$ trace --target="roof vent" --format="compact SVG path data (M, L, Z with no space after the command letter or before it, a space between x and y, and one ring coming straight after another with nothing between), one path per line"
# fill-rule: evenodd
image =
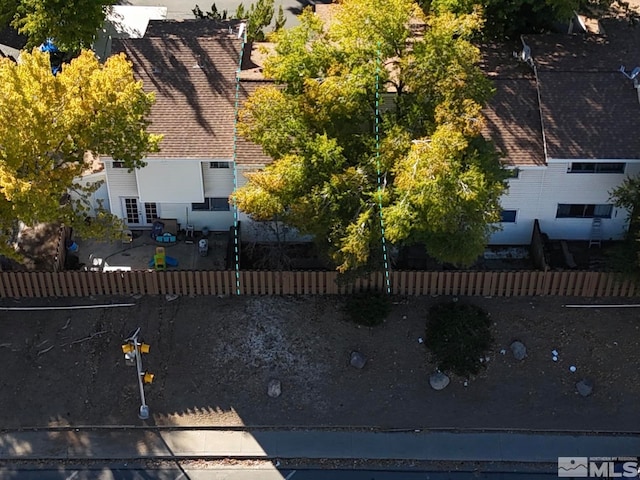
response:
M203 56L201 55L197 55L196 57L197 61L196 66L195 64L193 68L201 68L201 69L205 67L205 60Z

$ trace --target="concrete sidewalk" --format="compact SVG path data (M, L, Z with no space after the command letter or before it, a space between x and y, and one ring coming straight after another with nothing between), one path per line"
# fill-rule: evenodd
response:
M0 460L48 459L59 460L206 457L268 458L401 459L437 461L526 462L556 463L558 456L637 456L640 452L640 436L501 433L387 432L309 430L263 430L233 431L198 429L194 430L167 430L136 428L132 429L77 429L58 431L49 430L6 432L0 434Z

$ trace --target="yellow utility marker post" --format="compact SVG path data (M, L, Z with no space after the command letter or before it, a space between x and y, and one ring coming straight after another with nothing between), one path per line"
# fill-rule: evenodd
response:
M153 373L143 371L142 364L142 354L148 354L150 350L150 345L143 343L138 339L140 332L139 326L129 337L125 339L126 343L122 345L122 351L124 354L126 364L131 366L135 365L137 372L137 378L140 392L141 404L138 415L140 419L145 420L149 418L149 408L146 402L144 391L144 384L149 384L153 382L154 377Z

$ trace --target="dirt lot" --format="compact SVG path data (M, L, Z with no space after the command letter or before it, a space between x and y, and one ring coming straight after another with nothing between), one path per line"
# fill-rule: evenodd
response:
M156 425L218 425L371 426L387 428L452 428L567 429L621 431L638 430L640 310L634 308L570 309L561 305L590 302L583 299L549 298L461 298L487 308L494 320L495 347L486 370L466 386L456 377L446 389L437 393L428 386L428 376L435 368L428 363L426 348L417 341L423 334L427 307L446 298L398 298L388 322L374 329L361 328L344 320L339 297L309 297L179 298L169 303L163 296L119 299L109 298L1 302L8 307L134 302L134 307L105 309L26 312L0 312L0 386L0 424L5 428L59 425L141 424L137 417L139 399L134 369L125 366L120 349L122 337L139 325L151 350L144 363L157 379L145 391ZM586 376L596 381L593 396L584 399L575 392L575 382ZM518 363L508 349L513 339L525 342L529 357ZM370 358L363 371L349 366L349 356L356 349ZM267 382L274 377L282 381L282 396L276 399L266 396ZM557 364L550 357L554 347L561 354ZM568 371L571 364L578 368L575 374Z

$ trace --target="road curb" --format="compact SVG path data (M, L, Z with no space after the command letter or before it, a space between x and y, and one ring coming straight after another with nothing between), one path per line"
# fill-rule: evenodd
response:
M216 430L96 429L90 430L70 429L9 432L0 433L0 460L29 460L38 459L61 460L120 459L218 459L227 458L257 460L294 458L317 459L407 460L426 461L521 463L555 463L560 456L579 457L634 456L640 451L640 436L611 435L607 436L559 434L420 432L380 432L304 430L222 431Z

